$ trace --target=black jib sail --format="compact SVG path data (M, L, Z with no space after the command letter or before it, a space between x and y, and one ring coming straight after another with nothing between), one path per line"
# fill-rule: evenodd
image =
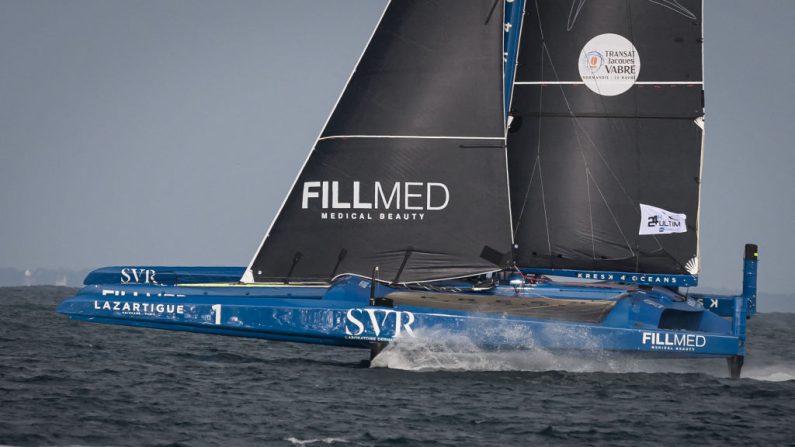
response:
M369 276L376 265L380 268L380 280L402 283L465 276L499 269L507 260L511 245L506 164L503 98L503 0L393 0L388 6L325 127L242 281L247 282L293 281L323 281L344 273Z
M702 0L535 0L526 5L508 141L509 168L517 263L522 267L587 270L603 270L695 275L698 271L698 218L703 128L702 41Z

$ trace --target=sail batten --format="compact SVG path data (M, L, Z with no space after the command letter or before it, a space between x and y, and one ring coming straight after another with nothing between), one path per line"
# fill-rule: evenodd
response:
M503 137L493 137L485 136L487 137L469 136L436 136L428 135L424 136L412 135L329 135L318 138L318 141L337 139L351 139L355 138L362 139L434 139L461 140L498 140L503 141L507 138Z
M585 81L519 81L514 84L517 85L586 85ZM635 81L634 85L703 85L702 81L693 82L695 81Z

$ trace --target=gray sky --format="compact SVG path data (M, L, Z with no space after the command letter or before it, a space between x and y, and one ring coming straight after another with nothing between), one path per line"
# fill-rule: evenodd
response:
M0 267L64 267L77 269L119 264L247 265L330 111L385 4L384 0L262 1L28 1L0 0ZM795 221L795 153L791 144L795 106L795 0L706 0L705 5L705 61L707 125L701 217L702 286L740 290L742 245L749 240L761 245L760 288L763 292L789 292L795 241L792 228Z

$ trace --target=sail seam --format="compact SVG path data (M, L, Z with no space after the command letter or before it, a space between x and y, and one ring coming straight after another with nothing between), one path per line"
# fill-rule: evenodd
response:
M461 140L461 139L468 140L505 140L505 137L489 137L467 136L429 136L407 135L334 135L330 136L325 136L317 139L319 141L337 139L364 139L373 138L396 139L438 139Z
M516 81L513 85L585 85L584 81ZM703 85L703 81L635 81L634 85Z

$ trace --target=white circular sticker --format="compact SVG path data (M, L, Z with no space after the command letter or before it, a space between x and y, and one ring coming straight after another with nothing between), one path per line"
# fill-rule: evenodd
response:
M591 39L582 49L579 58L579 72L582 80L588 88L598 94L606 96L614 96L622 94L631 88L637 79L640 71L640 59L637 51L633 44L621 35L608 33L599 35Z

